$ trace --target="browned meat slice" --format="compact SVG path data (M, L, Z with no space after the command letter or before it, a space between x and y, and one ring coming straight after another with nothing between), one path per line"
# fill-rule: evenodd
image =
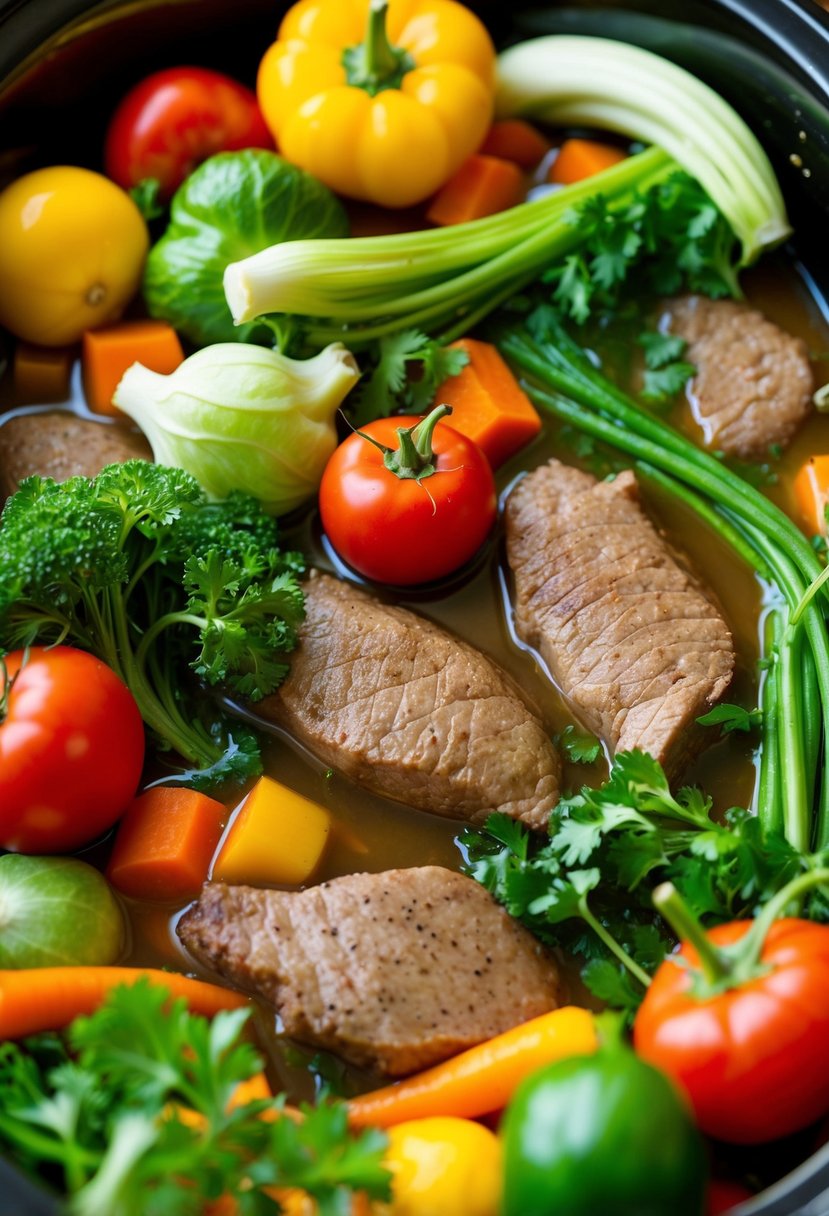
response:
M548 736L505 673L477 650L411 611L386 605L332 576L318 575L306 582L307 614L298 650L291 656L291 673L277 693L257 704L257 713L280 723L317 755L368 789L423 810L479 822L495 809L543 828L558 797L559 760Z
M723 694L732 677L734 658L731 635L720 614L673 558L640 507L636 478L627 470L610 482L598 482L590 475L552 460L522 480L510 495L506 507L508 558L515 577L515 615L518 634L539 652L559 687L572 700L584 722L616 751L640 748L674 769L692 748L695 719Z
M746 459L767 456L772 444L787 445L809 412L814 385L805 342L790 335L756 311L739 302L694 296L674 301L670 307L670 330L688 340L686 356L698 369L689 387L693 413L702 430L706 446Z
M14 493L18 484L24 477L36 474L62 481L76 475L95 476L105 465L135 458L152 460L152 452L144 437L120 425L101 423L79 417L67 411L57 411L17 415L0 424L0 499Z
M236 984L260 994L275 1005L288 1036L333 1051L359 1066L374 1067L389 1075L402 1075L437 1062L557 1006L557 971L551 959L526 930L511 918L476 881L437 866L346 876L298 893L210 884L179 923L178 933L187 948L200 960Z

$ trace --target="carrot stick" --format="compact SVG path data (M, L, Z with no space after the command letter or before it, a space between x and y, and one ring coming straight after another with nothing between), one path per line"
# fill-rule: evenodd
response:
M352 1128L377 1127L386 1128L408 1120L434 1116L454 1116L474 1118L503 1108L520 1082L538 1068L562 1058L594 1052L597 1045L593 1016L587 1010L568 1006L540 1016L421 1073L395 1084L355 1098L349 1102L349 1118Z
M427 212L427 218L432 223L446 226L481 218L509 208L520 203L524 193L523 175L514 163L491 156L477 154L468 158L435 196Z
M0 971L0 1040L20 1038L45 1031L61 1030L78 1016L91 1014L98 1008L113 987L120 984L132 984L142 977L169 990L171 997L184 997L194 1012L211 1017L220 1010L242 1007L247 1003L245 996L216 985L158 969L120 967L69 966Z
M176 332L166 321L140 319L124 322L103 329L87 331L83 338L82 361L82 378L89 408L99 413L123 417L122 411L112 404L112 398L122 376L131 365L137 362L160 374L168 374L175 370L185 357Z
M829 500L829 455L817 455L809 458L797 473L793 483L793 487L797 504L804 521L812 534L826 534L825 508Z
M478 152L510 161L526 170L533 169L544 157L550 149L550 143L536 128L524 120L516 119L508 119L494 122Z
M122 893L141 899L185 901L197 895L205 879L220 838L226 812L223 804L193 789L157 786L134 799L127 809L120 824L106 873L109 880Z
M483 450L493 469L497 468L538 434L542 426L541 418L495 346L476 340L465 338L452 344L453 348L465 350L470 360L459 373L443 382L437 390L434 402L451 405L453 412L448 424L477 443Z
M591 140L572 138L564 141L548 173L548 180L556 184L567 185L586 179L626 159L627 155L621 148Z

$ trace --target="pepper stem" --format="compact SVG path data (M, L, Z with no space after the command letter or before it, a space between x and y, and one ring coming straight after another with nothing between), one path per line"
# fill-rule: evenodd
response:
M703 974L707 982L713 986L721 984L730 974L731 968L722 952L711 942L701 924L691 911L673 883L665 882L655 888L652 898L656 909L670 925L681 942L687 942L692 945L698 954Z
M388 88L399 88L404 75L414 69L415 63L411 55L402 48L394 47L389 40L386 25L388 0L369 0L366 34L362 43L345 49L342 58L348 85L364 89L371 97Z
M740 967L753 968L758 962L768 933L774 921L782 915L788 905L816 886L829 884L829 868L817 868L798 875L772 897L755 919L750 929L741 942L743 949L740 956Z
M420 480L436 473L435 456L432 445L434 429L438 421L452 413L452 406L441 404L434 408L425 418L410 428L397 428L399 447L395 450L387 450L384 455L384 464L387 469L399 478Z

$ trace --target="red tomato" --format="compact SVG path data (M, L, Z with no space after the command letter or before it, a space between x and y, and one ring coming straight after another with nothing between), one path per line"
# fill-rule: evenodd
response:
M261 115L254 93L229 77L211 70L192 67L165 69L148 77L133 88L119 104L110 122L105 143L105 163L107 175L127 190L148 177L160 181L162 198L168 198L199 163L216 153L252 147L273 148L273 141Z
M437 580L459 568L478 551L490 532L496 516L496 495L492 470L479 446L439 420L431 438L434 471L418 479L399 476L384 465L384 453L362 436L366 434L389 449L399 449L399 430L415 428L422 419L394 417L376 420L347 438L335 451L325 469L320 488L320 509L323 526L335 550L356 571L374 581L402 587Z
M634 1022L634 1046L641 1056L674 1079L688 1093L699 1127L707 1134L731 1143L749 1144L770 1141L807 1126L829 1110L829 927L798 919L782 919L772 924L759 957L764 971L740 985L704 999L692 995L693 973L670 958L657 970ZM753 922L733 922L713 929L706 935L715 945L725 946L742 938ZM693 968L699 965L697 952L686 942L679 953Z
M142 770L145 743L142 720L132 694L108 666L95 657L67 646L31 649L22 668L20 650L5 657L6 670L13 681L8 696L5 718L0 718L0 846L17 852L52 853L73 850L96 839L118 819L135 793ZM5 684L0 668L0 697Z
M709 1185L707 1201L706 1216L724 1216L737 1206L753 1198L752 1192L739 1183L728 1180L712 1179Z

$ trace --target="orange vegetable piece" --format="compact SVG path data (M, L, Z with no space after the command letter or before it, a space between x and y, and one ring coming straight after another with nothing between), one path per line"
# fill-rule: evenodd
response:
M120 984L132 985L143 977L168 990L172 998L184 998L192 1011L210 1017L221 1010L243 1007L248 1003L244 995L219 986L160 969L113 966L66 966L0 971L0 1039L18 1039L43 1032L63 1029L78 1016L92 1014L102 1003L111 989Z
M453 412L448 423L481 447L494 470L538 434L542 426L542 420L495 346L477 340L464 338L452 344L452 348L464 350L469 356L469 362L458 375L449 378L438 387L435 404L445 403L452 406Z
M21 403L58 403L67 400L70 395L70 376L74 354L73 348L43 347L18 340L14 350L13 375L16 396Z
M550 150L551 144L536 127L521 119L508 119L494 122L479 150L479 154L491 156L510 161L524 169L529 170L534 168Z
M175 370L185 358L177 333L167 322L156 320L134 320L100 329L87 331L83 336L82 363L83 382L89 408L99 413L122 417L124 413L111 403L115 390L125 371L134 363L139 362L154 372L168 374Z
M467 159L456 173L435 195L427 212L427 219L435 224L446 226L478 219L512 207L521 202L525 192L523 175L516 165L507 160L487 155L475 154Z
M794 480L793 485L796 501L801 514L810 531L816 534L826 534L827 527L824 510L829 500L829 455L817 455L811 457L799 470Z
M587 1010L573 1006L566 1006L535 1018L422 1072L397 1083L352 1099L348 1102L350 1123L353 1128L377 1127L388 1128L405 1121L435 1116L479 1117L504 1107L521 1081L542 1066L570 1056L593 1053L598 1045L593 1015Z
M219 841L226 812L222 804L194 790L177 787L154 787L133 800L122 819L106 873L109 880L122 893L141 899L166 900L187 900L197 895L206 877L211 860Z
M261 777L243 803L230 825L212 869L212 879L232 883L275 883L297 885L306 882L320 862L331 832L331 820L327 810L269 777Z
M627 153L618 147L591 140L574 138L563 141L555 160L548 171L548 180L556 184L567 185L581 181L615 165L627 158Z

